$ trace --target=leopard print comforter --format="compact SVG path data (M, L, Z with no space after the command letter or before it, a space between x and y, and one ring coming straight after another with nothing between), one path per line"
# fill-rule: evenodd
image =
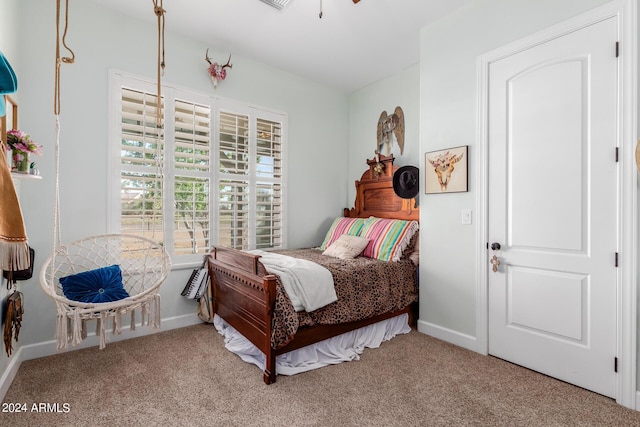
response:
M300 312L296 313L281 284L278 279L271 343L273 348L280 348L292 340L298 328L302 326L311 326L319 324L336 324L368 318L383 313L401 309L418 300L417 272L415 265L408 259L403 259L397 262L387 262L361 257L351 260L343 260L322 255L322 251L315 248L293 250L279 250L278 253L315 262L327 268L333 275L337 301L312 312Z

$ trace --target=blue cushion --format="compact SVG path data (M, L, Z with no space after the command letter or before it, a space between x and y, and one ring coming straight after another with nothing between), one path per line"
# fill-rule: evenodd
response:
M64 295L71 300L88 303L100 303L116 301L129 297L129 295L123 286L121 269L119 265L114 265L80 273L60 278L59 280L63 290Z

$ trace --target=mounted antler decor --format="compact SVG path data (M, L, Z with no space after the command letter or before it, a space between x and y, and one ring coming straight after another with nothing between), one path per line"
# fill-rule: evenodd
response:
M232 68L232 64L230 63L231 53L228 60L226 64L221 66L216 62L212 62L208 55L208 48L205 55L205 59L209 64L208 71L210 75L214 88L217 88L218 79L223 81L226 77L226 72L225 68Z

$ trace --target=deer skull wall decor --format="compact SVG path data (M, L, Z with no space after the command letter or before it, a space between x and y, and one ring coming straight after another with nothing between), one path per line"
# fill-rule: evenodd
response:
M208 48L205 55L205 59L209 64L208 71L212 81L214 88L217 88L217 84L218 80L224 80L226 77L226 68L232 68L232 64L230 63L231 55L230 53L228 60L226 64L221 66L216 62L212 62L208 55Z

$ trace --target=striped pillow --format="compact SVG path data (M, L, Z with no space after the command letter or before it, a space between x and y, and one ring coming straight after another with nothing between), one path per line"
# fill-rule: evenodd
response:
M324 251L326 249L343 234L358 236L365 222L365 218L355 218L338 217L334 221L327 233L320 249Z
M371 217L366 222L359 235L370 240L364 251L363 256L377 259L384 261L399 261L402 255L403 250L407 247L412 237L419 228L418 221L395 220Z

